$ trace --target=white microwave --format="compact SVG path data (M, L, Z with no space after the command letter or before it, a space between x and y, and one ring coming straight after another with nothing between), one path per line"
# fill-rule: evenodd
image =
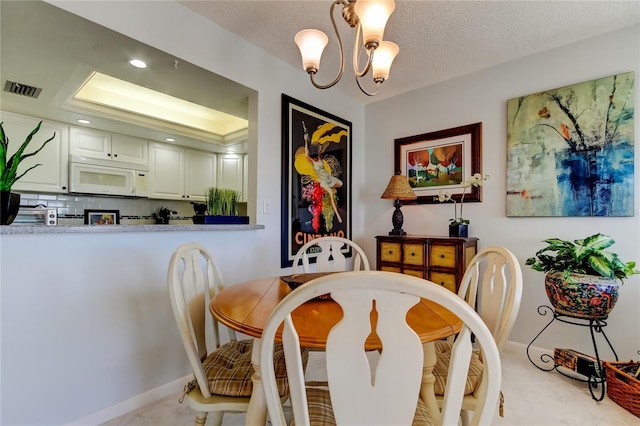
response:
M70 181L70 193L105 195L118 196L145 197L149 197L149 171L137 168L129 168L123 163L116 166L106 165L107 161L102 160L88 159L84 157L71 156L69 179Z

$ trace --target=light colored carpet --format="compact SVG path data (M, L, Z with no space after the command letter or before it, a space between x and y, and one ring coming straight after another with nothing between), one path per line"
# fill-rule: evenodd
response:
M586 383L569 379L555 372L544 372L531 365L526 355L524 346L510 343L506 345L503 355L503 383L502 388L505 399L504 417L496 417L493 425L514 426L520 425L543 426L569 425L590 426L607 426L640 425L640 419L627 411L605 396L603 401L597 402L592 399ZM129 413L103 424L102 426L187 426L194 424L195 415L186 404L177 403L178 395L174 395ZM229 413L224 416L223 425L244 425L245 415ZM316 380L315 374L322 374L310 367L310 375Z

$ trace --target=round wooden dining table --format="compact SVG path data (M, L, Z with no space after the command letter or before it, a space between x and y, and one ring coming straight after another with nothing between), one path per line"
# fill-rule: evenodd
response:
M247 425L264 425L266 421L266 406L261 382L259 361L260 339L264 327L271 313L284 297L291 292L286 282L279 277L269 277L236 284L226 287L211 300L210 311L219 322L236 331L255 338L252 356L255 371L252 377L254 384L246 420ZM438 410L433 387L434 378L432 373L436 362L435 346L432 342L460 332L462 321L448 310L429 300L422 299L407 313L407 322L425 344L425 355L422 396L430 410ZM299 336L301 346L313 348L324 348L330 330L342 317L342 310L336 302L327 297L304 303L291 314ZM381 349L381 343L373 330L365 344L365 349L371 350ZM424 285L438 285L426 281Z

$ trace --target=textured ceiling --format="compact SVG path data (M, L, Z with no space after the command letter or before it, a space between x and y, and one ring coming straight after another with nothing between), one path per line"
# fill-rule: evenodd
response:
M378 96L369 98L359 92L353 79L351 62L347 62L342 80L332 90L339 90L363 102L370 102L480 70L621 28L640 23L640 1L396 1L396 9L389 21L384 38L400 45L400 52L392 67L389 80L385 82ZM294 36L300 29L317 28L328 34L330 42L324 53L317 81L323 84L333 79L339 66L337 43L329 18L330 1L204 1L190 0L181 2L186 6L304 72L297 47L293 41ZM352 57L353 33L339 15L340 8L335 9L348 57Z

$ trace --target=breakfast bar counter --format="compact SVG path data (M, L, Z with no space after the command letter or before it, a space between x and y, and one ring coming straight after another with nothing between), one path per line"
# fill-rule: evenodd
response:
M0 234L57 234L80 233L111 233L134 232L181 232L190 231L205 232L228 231L261 230L266 227L263 225L197 225L192 224L168 225L163 224L161 225L150 224L148 225L103 225L99 226L93 225L65 226L66 225L50 226L38 225L34 226L10 225L0 226Z

